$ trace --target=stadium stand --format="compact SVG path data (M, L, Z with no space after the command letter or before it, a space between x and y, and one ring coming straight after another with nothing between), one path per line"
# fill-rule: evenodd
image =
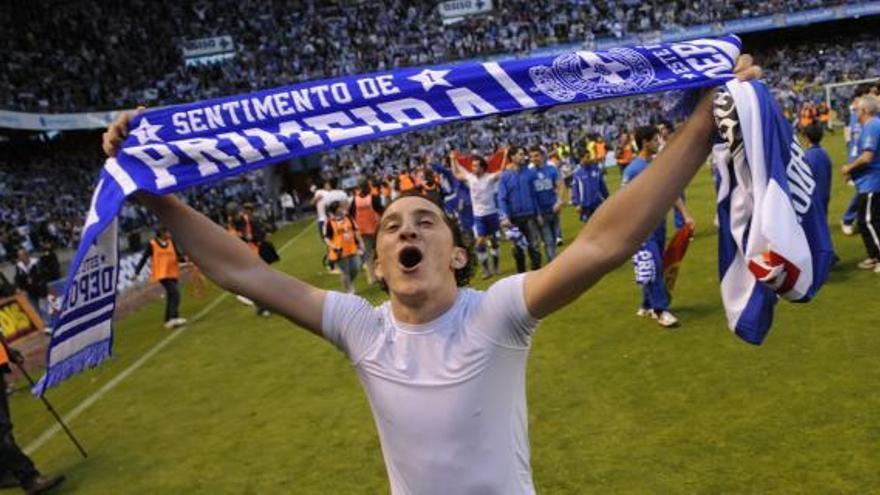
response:
M396 0L388 2L248 1L186 2L159 4L145 0L121 3L65 2L3 2L0 8L0 32L7 45L0 55L0 109L58 112L126 108L145 103L153 106L191 101L318 78L491 55L521 53L540 47L611 37L622 38L627 34L842 4L838 1L811 0L758 2L725 0L660 1L606 0L592 2L557 0L546 2L507 0L489 16L479 16L445 26L434 2ZM179 46L188 39L229 35L240 52L232 63L186 66Z
M88 2L4 3L0 8L0 33L10 42L0 55L0 108L8 110L79 111L130 107L136 104L158 105L201 99L309 79L498 54L517 54L540 47L659 29L836 5L842 2L817 0L758 2L711 0L663 2L607 1L591 2L554 1L540 5L520 0L506 1L489 16L479 16L446 26L432 2L396 1L381 5L365 2L353 4L285 1L268 3L253 1L188 2L158 5L144 1L129 1L126 6ZM587 111L575 110L483 120L392 137L325 154L320 158L323 177L384 176L429 156L442 157L450 149L490 151L514 139L521 143L572 143L589 134L600 135L613 144L624 122L629 128L659 121L675 102L674 97L621 100ZM91 155L60 153L34 146L24 152L0 157L0 259L12 259L19 244L31 250L49 242L62 249L76 245L90 187L102 158L95 149ZM880 71L863 61L880 58L880 42L874 37L848 37L778 45L757 56L780 102L793 116L806 99L819 100L823 83L876 76ZM206 188L189 194L187 199L221 223L228 202L252 202L271 212L256 175L221 188ZM221 63L192 66L185 65L179 46L186 39L229 34L237 45L237 58ZM152 226L154 220L138 205L128 204L121 214L123 233ZM168 22L142 22L162 18ZM66 180L53 180L60 173Z

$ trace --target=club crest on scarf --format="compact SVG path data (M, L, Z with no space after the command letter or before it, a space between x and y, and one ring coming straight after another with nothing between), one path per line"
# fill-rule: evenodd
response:
M655 80L655 72L650 62L638 52L629 48L614 48L603 54L589 51L581 51L560 55L553 62L551 67L543 66L531 67L529 73L538 90L558 101L571 101L579 94L595 97L609 96L628 93L666 82Z

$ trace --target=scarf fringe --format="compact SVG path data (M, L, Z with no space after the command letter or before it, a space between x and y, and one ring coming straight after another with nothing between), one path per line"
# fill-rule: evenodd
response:
M57 363L53 363L46 373L32 389L32 393L38 396L42 396L48 388L54 387L71 376L80 372L86 369L95 367L111 356L111 343L112 339L108 338L90 345L86 347L62 361Z

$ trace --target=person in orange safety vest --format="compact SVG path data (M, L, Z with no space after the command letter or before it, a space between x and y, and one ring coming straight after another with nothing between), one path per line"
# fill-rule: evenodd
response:
M176 328L186 324L187 319L179 317L178 313L181 297L178 285L178 280L180 275L179 260L179 255L166 227L160 227L156 232L156 236L151 240L138 263L131 278L133 281L140 274L148 259L152 260L150 279L151 284L157 282L162 285L166 292L166 304L164 326L168 328Z
M373 270L373 254L375 250L375 242L379 219L384 210L380 196L372 193L370 185L366 180L362 180L358 191L355 195L350 207L349 215L353 218L363 241L364 257L368 284L373 284L376 279Z
M358 230L355 222L346 212L344 205L340 202L333 202L328 207L328 215L324 235L325 242L329 249L329 258L334 261L341 272L341 278L344 291L348 293L354 293L353 282L360 268L360 257L362 256L364 243Z

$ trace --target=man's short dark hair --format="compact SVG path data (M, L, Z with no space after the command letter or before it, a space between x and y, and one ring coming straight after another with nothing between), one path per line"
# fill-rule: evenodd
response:
M807 126L803 129L803 134L811 144L816 145L820 144L823 137L824 132L821 126L815 123Z
M856 87L853 94L853 98L857 98L869 93L870 93L871 86L868 84L861 84L857 86Z
M464 266L455 270L455 279L457 287L464 287L468 285L474 269L474 255L473 246L468 238L463 235L459 222L455 218L448 215L441 209L441 216L446 225L450 230L452 234L454 247L458 247L464 249L467 255L467 260ZM395 202L407 197L417 197L422 198L436 205L431 198L417 192L408 191L392 201L385 209L382 215L379 219L380 230L381 228L381 220L384 215ZM388 292L388 287L384 280L380 278L378 281L382 290ZM378 249L373 249L373 257L374 261L378 256Z
M534 145L529 148L529 152L536 152L541 154L542 156L544 153L544 149L537 145Z
M645 144L653 139L658 135L658 131L656 127L652 126L641 126L636 129L635 134L635 141L637 146L639 150L644 149Z

